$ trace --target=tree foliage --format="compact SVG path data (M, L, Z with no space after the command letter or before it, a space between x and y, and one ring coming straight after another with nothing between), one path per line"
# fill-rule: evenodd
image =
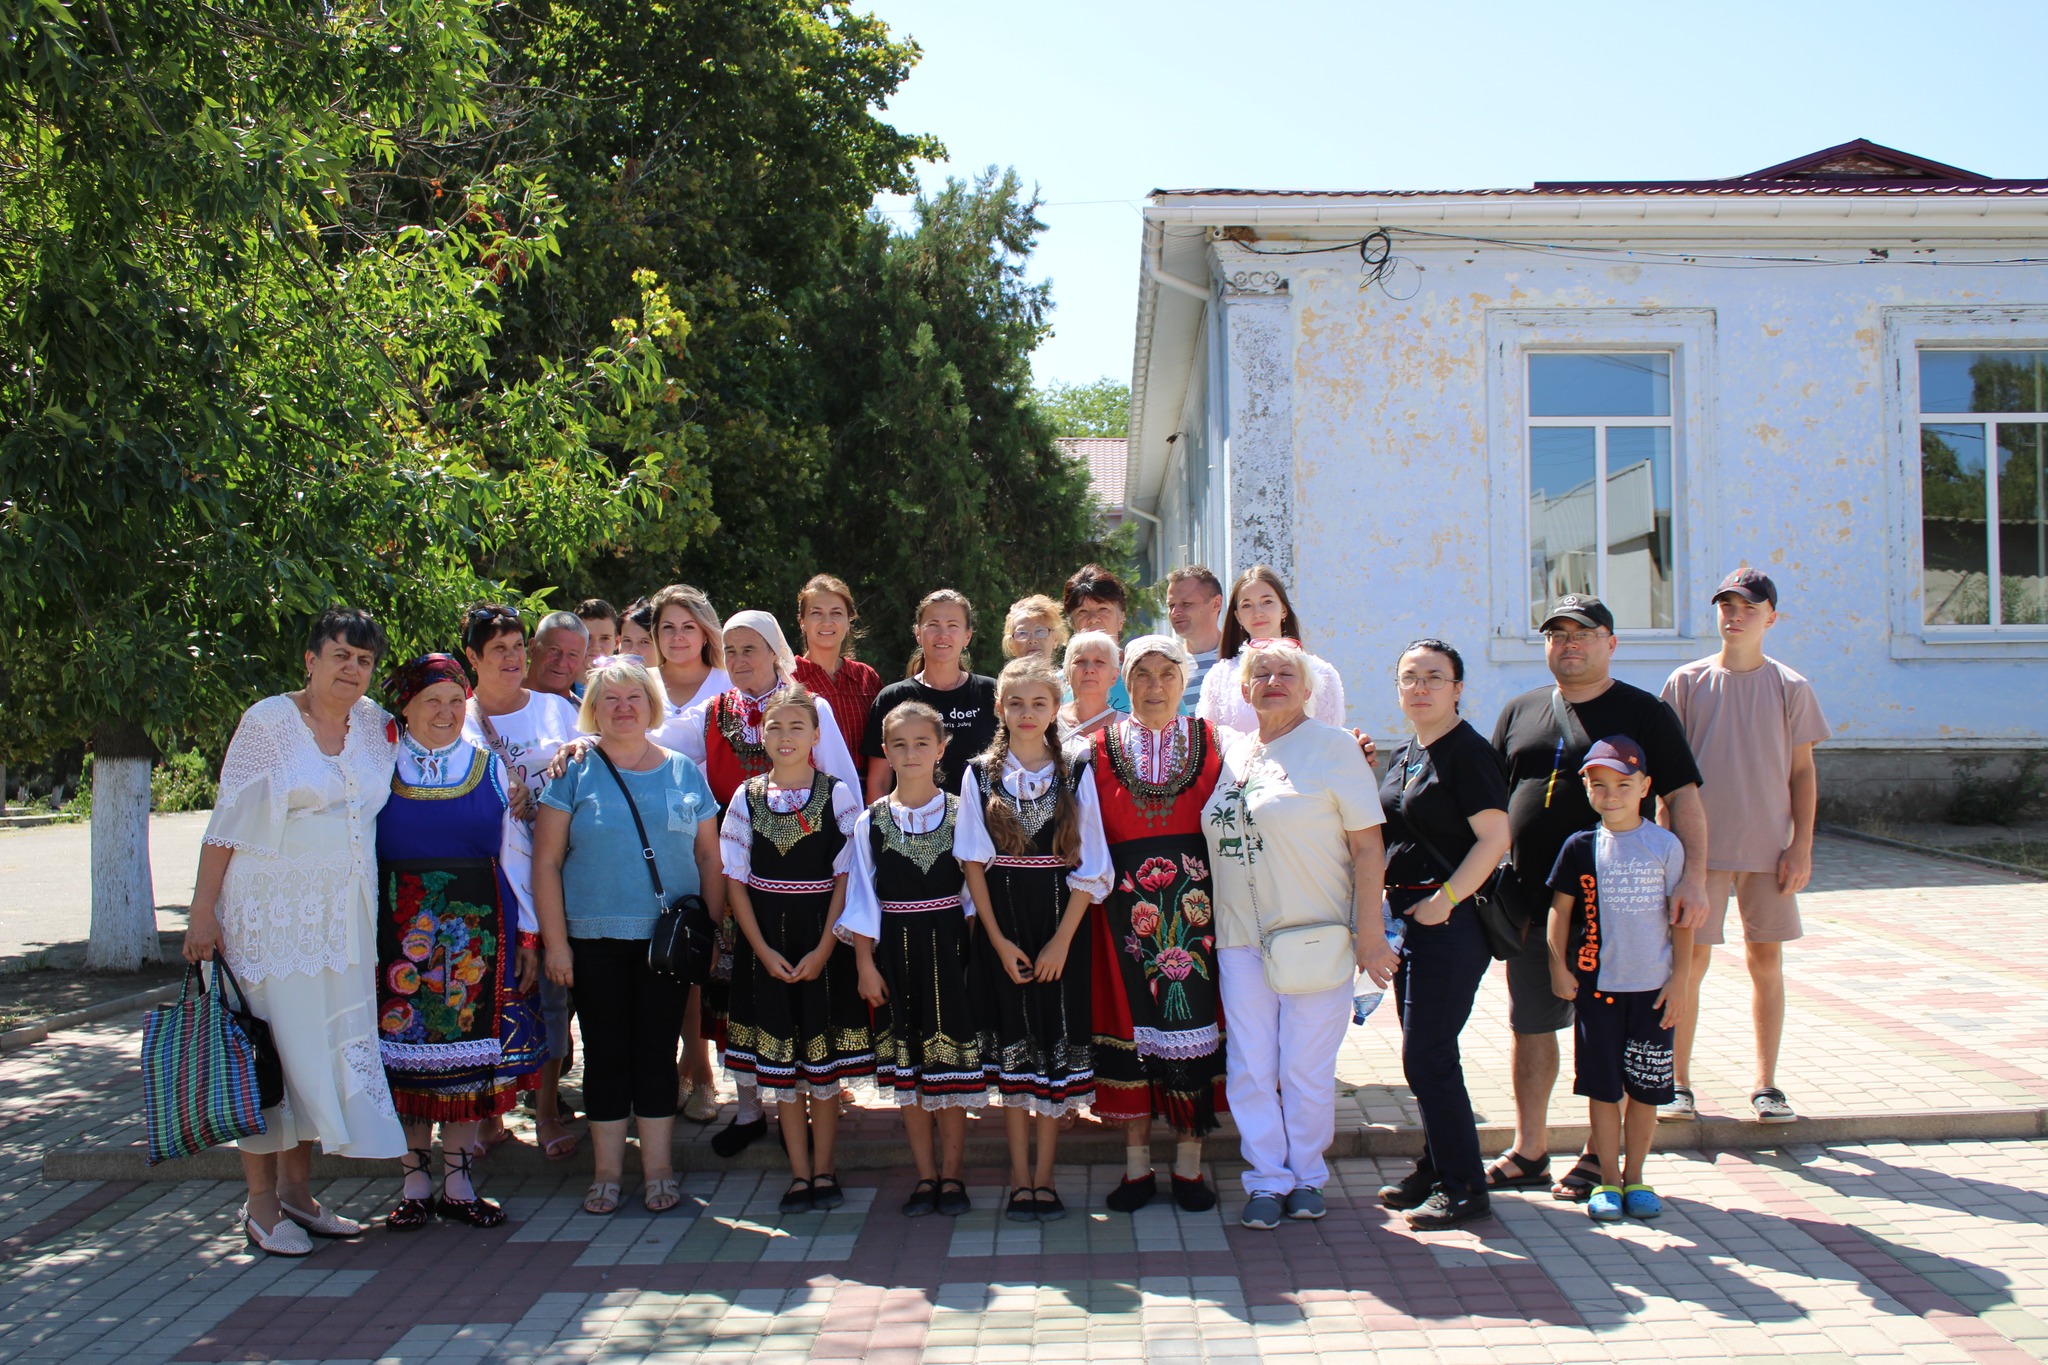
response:
M1130 391L1128 383L1107 377L1083 384L1054 382L1038 390L1038 403L1060 437L1124 438L1128 434L1130 411Z
M562 575L666 499L687 508L704 493L678 472L690 455L669 366L681 356L688 325L656 278L642 273L613 325L576 347L529 351L515 375L494 368L502 291L558 253L563 211L536 167L487 156L516 115L486 80L493 49L477 2L251 0L229 7L100 0L91 5L18 4L0 49L0 422L0 707L9 749L39 751L88 735L101 753L147 751L148 739L219 723L290 675L304 619L337 599L368 604L392 624L399 649L443 645L454 604L499 579Z

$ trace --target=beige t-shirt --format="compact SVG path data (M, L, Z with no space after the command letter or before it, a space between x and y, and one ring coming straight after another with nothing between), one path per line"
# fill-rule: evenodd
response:
M1353 917L1354 871L1345 832L1378 826L1384 821L1373 774L1352 735L1332 725L1310 719L1269 745L1261 745L1256 734L1239 735L1225 750L1217 785L1202 814L1215 879L1217 947L1258 946L1260 925L1269 930L1323 923L1350 923ZM1259 903L1256 917L1252 895L1254 881Z
M1680 666L1666 682L1661 695L1679 717L1702 777L1701 794L1708 822L1710 870L1772 872L1792 838L1790 782L1791 756L1796 747L1825 740L1831 733L1808 679L1767 656L1760 668L1732 673L1711 657Z

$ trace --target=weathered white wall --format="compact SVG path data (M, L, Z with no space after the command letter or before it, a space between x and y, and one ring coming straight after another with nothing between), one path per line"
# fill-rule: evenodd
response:
M1617 674L1655 690L1676 663L1718 648L1706 596L1725 569L1754 562L1775 577L1786 600L1770 651L1813 678L1842 746L2038 745L2048 733L2048 649L1929 649L1891 639L1901 592L1917 621L1917 568L1900 552L1897 412L1887 439L1885 307L2048 303L2048 270L1895 263L1808 269L1732 269L1539 258L1523 250L1424 247L1398 237L1400 302L1361 284L1355 255L1257 260L1284 279L1259 300L1225 298L1232 568L1257 557L1288 561L1309 644L1345 674L1353 723L1390 734L1399 726L1390 673L1400 646L1429 633L1458 644L1469 663L1466 713L1485 730L1505 697L1548 680L1537 646L1495 634L1506 612L1498 584L1523 582L1527 548L1519 532L1496 535L1500 499L1520 504L1519 455L1501 467L1500 432L1490 432L1488 323L1547 310L1689 310L1685 385L1706 381L1678 435L1680 640L1622 642ZM1274 417L1289 413L1288 489L1275 489ZM1225 243L1215 264L1225 281L1250 261Z

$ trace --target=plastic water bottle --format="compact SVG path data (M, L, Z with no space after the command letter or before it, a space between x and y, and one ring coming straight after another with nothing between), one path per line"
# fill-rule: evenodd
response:
M1354 995L1353 1022L1362 1026L1383 1001L1386 992L1371 984L1370 978L1359 973L1355 985L1364 987ZM1384 900L1382 906L1383 932L1389 945L1398 954L1404 951L1404 944L1407 921L1394 915Z

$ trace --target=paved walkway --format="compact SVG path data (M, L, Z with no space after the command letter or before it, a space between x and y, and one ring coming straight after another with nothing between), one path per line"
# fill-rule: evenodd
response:
M683 1207L658 1219L630 1207L609 1221L575 1213L582 1181L560 1175L487 1179L514 1218L489 1234L444 1227L325 1246L303 1263L253 1256L235 1235L229 1182L41 1182L40 1152L59 1143L126 1141L135 1131L134 1027L109 1021L0 1057L0 1362L305 1360L310 1361L925 1361L1372 1362L1384 1365L1758 1359L1896 1363L2048 1361L2048 1142L1798 1145L1775 1153L1659 1153L1651 1169L1671 1209L1659 1224L1600 1227L1539 1195L1500 1198L1497 1218L1452 1235L1415 1236L1370 1197L1400 1163L1339 1161L1327 1220L1258 1234L1235 1224L1241 1201L1225 1168L1223 1208L1198 1217L1155 1206L1132 1219L1099 1211L1114 1167L1063 1167L1058 1178L1075 1215L1042 1227L999 1220L999 1170L970 1172L977 1211L958 1221L901 1219L905 1174L848 1172L849 1204L833 1214L776 1215L777 1177L731 1170L688 1177ZM1809 910L1814 936L1799 952L1786 1085L1812 1111L2048 1103L2048 956L2038 949L2048 887L1857 845L1828 843ZM1722 972L1709 1009L1718 1039L1703 1069L1703 1088L1726 1107L1743 1099L1747 1049L1739 971ZM1354 1031L1340 1068L1362 1107L1403 1105L1388 1023ZM1500 1113L1498 1001L1490 992L1466 1048L1481 1106ZM389 1207L384 1182L333 1180L321 1197L365 1219ZM1960 946L1929 947L1927 931L1963 928ZM855 1127L894 1122L865 1110Z
M0 830L0 958L87 939L90 926L90 826L84 821L32 828ZM152 815L150 824L152 878L160 929L182 929L194 886L199 849L210 812Z

